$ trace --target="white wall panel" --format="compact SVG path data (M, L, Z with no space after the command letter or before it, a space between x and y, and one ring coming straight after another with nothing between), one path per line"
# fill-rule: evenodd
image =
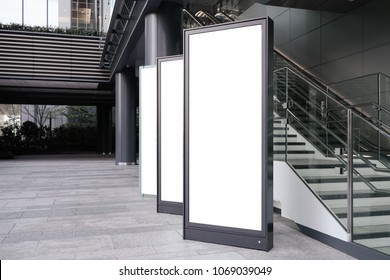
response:
M289 166L285 162L279 161L274 161L274 200L280 202L282 216L297 223L344 241L348 241L348 235L345 230L318 199L314 195Z

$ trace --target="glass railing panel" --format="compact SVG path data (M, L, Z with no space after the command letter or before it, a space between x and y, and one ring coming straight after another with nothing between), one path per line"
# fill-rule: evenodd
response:
M189 29L199 27L203 26L202 25L202 24L193 14L188 11L184 9L183 12L183 28L185 29Z
M353 140L354 153L353 164L354 169L353 192L353 241L362 245L385 253L390 254L390 176L389 169L379 161L376 155L362 151L362 140L359 131L367 131L376 134L376 129L368 122L362 120L360 116L354 115L353 120L353 129L354 133ZM373 135L373 139L375 139L375 135Z
M319 85L286 64L285 68L275 69L274 82L275 113L286 123L275 130L284 139L274 146L275 157L288 163L329 210L351 234L355 242L390 255L390 163L390 112L385 106L377 105L380 99L389 101L390 79L384 76L371 75L337 85L337 89L324 92ZM349 146L348 131L352 132L353 145ZM349 126L348 115L353 115L353 127ZM340 91L344 92L342 101L337 96ZM352 156L348 157L348 147L352 147ZM278 64L283 67L283 61L279 60Z
M286 150L287 146L286 146L289 140L288 137L290 137L288 134L288 130L286 122L284 117L282 117L274 110L273 138L273 142L274 160L283 161L287 160L286 159ZM273 106L276 107L278 106Z
M390 77L381 73L379 73L379 105L380 105L389 110L390 110ZM390 114L385 114L385 116L382 115L382 119L388 124L390 124Z
M286 87L288 83L288 73L286 68L282 69L280 69L276 71L274 71L273 76L274 76L273 83L273 89L274 111L277 115L279 117L285 117L285 105L287 101L287 94L286 96L287 89Z
M343 99L346 104L355 108L359 112L363 114L368 117L377 117L377 110L370 104L379 102L379 79L377 73L369 75L360 77L349 80L343 81L329 85L329 89L338 96Z
M296 172L320 199L333 215L339 219L342 224L346 227L347 223L347 189L346 158L343 149L336 150L325 143L328 128L311 116L303 117L303 114L297 115L288 109L288 135L290 135L287 141L286 150L286 161L293 167ZM345 143L336 139L335 138L334 147L344 147ZM291 137L296 134L295 138Z
M243 13L245 11L251 6L252 6L254 1L250 0L221 0L215 5L218 10L222 11L227 14L231 17L236 17Z
M287 98L286 94L287 76L287 69L280 69L274 72L273 87L274 92L273 93L274 126L273 134L274 142L274 160L285 161L286 157L285 155L286 147L286 141L288 136L286 127L287 123L285 118L286 118L286 107Z
M196 11L195 15L198 20L204 25L210 25L219 23L217 19L216 19L212 16L208 14L208 12L201 10L197 12Z
M390 158L390 138L389 134L384 127L376 122L369 121L364 118L360 116L355 115L354 121L355 151L359 156L359 157L364 159L371 167L377 171L381 171L390 167L389 156Z
M215 14L214 17L220 21L222 23L231 22L235 20L236 19L232 18L228 15L222 12L219 12Z
M379 150L378 156L379 158L378 159L381 163L382 164L388 168L390 168L390 139L386 136L384 134L378 133L379 143L378 151Z

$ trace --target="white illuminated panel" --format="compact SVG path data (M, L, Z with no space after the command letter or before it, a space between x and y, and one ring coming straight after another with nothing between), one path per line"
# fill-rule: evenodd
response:
M178 60L166 61L161 62L160 88L161 104L161 175L161 201L183 202L183 124L184 112L183 104L184 100L183 85L183 59Z
M219 226L261 231L262 227L262 95L262 25L256 25L194 34L189 37L189 175L189 222Z
M140 136L140 181L141 193L144 195L157 195L157 77L156 66L146 66L144 67L140 67L139 75L140 93L139 105L140 111L139 110L140 128L139 132Z

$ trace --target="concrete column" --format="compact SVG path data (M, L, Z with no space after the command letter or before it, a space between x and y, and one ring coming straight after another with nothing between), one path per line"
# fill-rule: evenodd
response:
M137 87L134 68L128 68L115 75L115 81L116 107L115 114L116 120L115 125L116 135L115 158L117 165L127 165L136 164L136 147L137 143L136 128L136 99Z
M112 150L112 106L108 105L97 105L96 111L97 119L97 153L102 154L111 154Z
M182 54L183 45L182 36L182 5L172 2L163 2L154 14L152 13L145 16L145 65L152 65L156 64L156 57Z

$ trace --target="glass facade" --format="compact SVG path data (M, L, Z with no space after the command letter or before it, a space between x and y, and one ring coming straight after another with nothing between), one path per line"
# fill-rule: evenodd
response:
M98 25L98 20L99 8L96 0L73 0L71 4L72 5L71 10L72 15L71 20L71 27L79 29L97 29Z
M45 0L25 0L24 3L24 10L23 8L24 14L23 13L24 19L24 23L25 25L36 26L46 26L47 24L47 1Z
M0 0L0 23L5 24L9 24L13 23L31 26L73 28L89 30L107 31L109 25L112 9L116 0L18 0L12 1L4 0Z
M4 24L13 23L22 24L23 20L23 15L22 10L23 12L23 1L21 0L8 1L6 0L0 0L0 8L1 6L0 13L0 22Z
M7 126L12 125L20 125L21 111L21 107L20 105L8 104L0 104L0 135L1 137L2 133L1 129Z

